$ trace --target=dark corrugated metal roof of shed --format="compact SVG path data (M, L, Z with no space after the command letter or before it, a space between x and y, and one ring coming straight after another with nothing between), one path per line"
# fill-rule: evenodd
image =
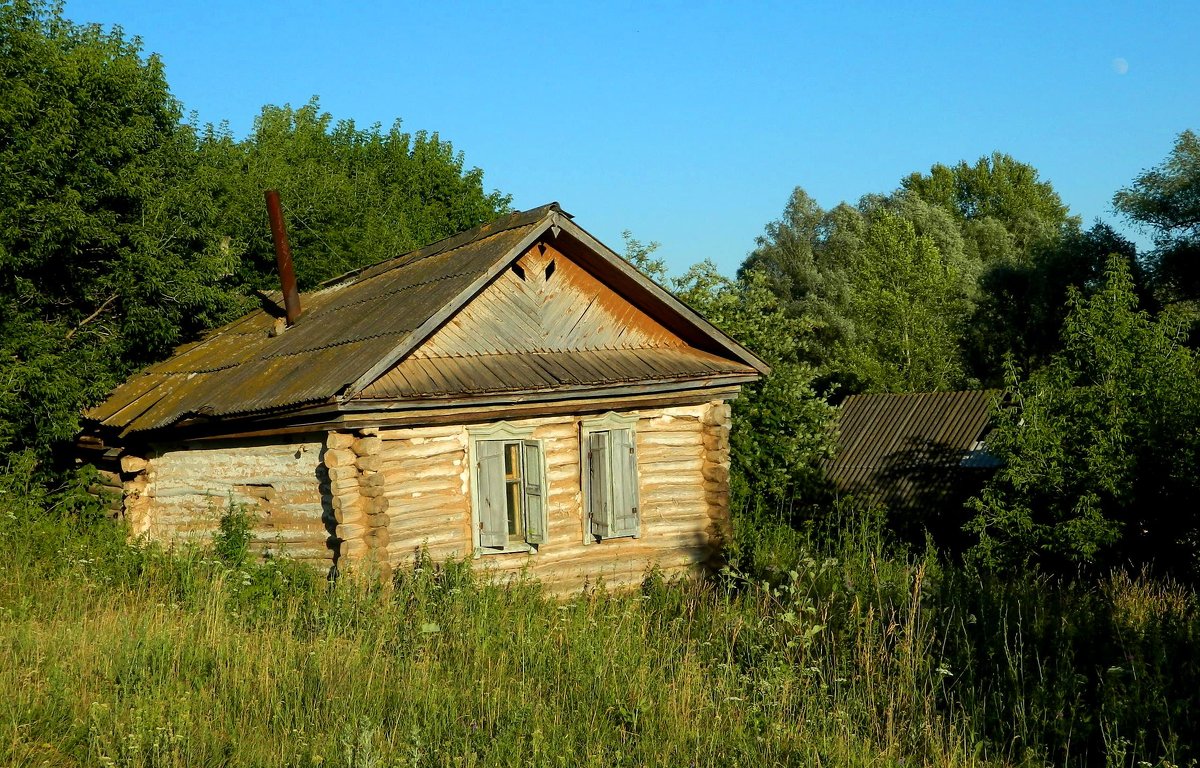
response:
M143 371L117 388L108 400L85 414L89 419L130 432L166 427L189 415L221 416L252 413L327 400L335 396L481 276L532 232L558 205L553 204L522 213L512 214L401 257L329 281L325 287L302 296L304 312L294 326L279 336L268 335L276 319L265 311L254 312L178 350L174 356Z
M999 393L994 390L928 393L855 395L848 397L841 407L837 453L826 465L829 477L841 491L872 497L891 506L904 506L948 491L965 473L978 470L963 466L971 458L987 429L992 406Z

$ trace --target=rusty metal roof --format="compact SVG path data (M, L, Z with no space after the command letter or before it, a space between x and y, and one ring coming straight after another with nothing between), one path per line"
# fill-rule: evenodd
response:
M407 365L393 375L392 367L544 232L568 229L582 239L590 238L554 203L521 213L515 213L408 254L343 275L302 296L303 312L295 324L274 336L277 315L261 309L213 331L199 341L179 348L172 357L146 369L119 386L106 401L85 414L86 419L125 434L168 427L190 417L221 417L286 411L303 405L356 397L367 399L424 397L484 391L534 390L615 382L676 379L733 372L753 376L765 367L756 357L695 315L666 292L641 277L654 299L709 337L736 362L699 350L648 355L636 350L607 354L594 353L566 367L549 355L477 361L469 368L462 362L439 361L437 372ZM604 248L603 259L621 261Z
M837 453L826 465L828 475L840 491L872 498L894 508L934 503L994 469L997 463L982 450L982 440L988 428L992 404L1000 394L994 390L926 393L853 395L847 398L841 407Z

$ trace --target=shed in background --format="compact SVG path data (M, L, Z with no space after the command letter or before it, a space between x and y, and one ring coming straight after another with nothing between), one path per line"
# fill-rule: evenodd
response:
M826 463L827 476L838 492L887 506L900 530L955 533L962 524L964 502L980 490L1000 464L985 448L992 407L1001 393L995 390L949 392L864 394L847 397L841 407L836 455Z

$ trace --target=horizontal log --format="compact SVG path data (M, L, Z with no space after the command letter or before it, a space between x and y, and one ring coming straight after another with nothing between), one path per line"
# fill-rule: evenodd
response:
M354 444L356 438L352 434L336 432L328 432L326 439L326 445L329 451L348 449Z
M361 510L365 509L365 505L361 498L358 494L348 495L341 495L331 498L330 503L331 508L336 512L346 510Z
M342 540L338 546L338 550L340 558L352 560L365 556L371 549L367 543L361 539Z
M377 527L371 529L364 537L368 544L374 548L382 549L387 548L390 540L390 535L389 530L385 527Z
M720 484L724 484L728 482L730 469L722 464L706 463L703 468L703 475L706 481Z
M380 428L378 435L384 440L401 439L419 440L444 439L454 437L465 436L466 432L465 427L458 425L421 426L384 427Z
M422 494L415 496L407 495L387 495L383 497L389 500L389 511L411 514L424 510L443 510L447 511L470 510L470 504L469 497L456 491L437 494Z
M639 452L650 446L698 447L702 444L703 434L699 429L694 432L661 432L637 433L637 443Z
M359 488L383 488L385 485L385 476L380 473L370 473L359 476L358 481Z
M644 492L659 490L669 493L676 492L680 489L701 488L705 482L700 467L692 471L673 474L643 471L639 473L639 487Z
M425 479L407 479L388 474L385 479L384 493L394 500L399 499L417 498L429 495L453 497L464 497L462 478L457 474Z
M353 466L358 458L354 453L347 448L326 450L323 461L328 468L348 467Z
M645 461L639 454L639 475L646 476L661 473L693 472L699 474L703 466L703 461L700 457L685 459L679 459L655 461Z
M650 472L661 471L658 466L663 465L670 467L681 462L699 471L704 462L704 453L702 449L687 450L673 447L670 451L639 451L637 456L639 472ZM665 471L674 471L669 469Z
M357 467L346 465L348 466L327 467L327 473L332 483L333 482L355 478L358 474Z
M348 541L349 540L360 538L370 529L365 523L352 523L350 524L339 524L336 528L336 536L340 539Z
M120 458L120 465L122 473L131 474L136 474L145 470L148 466L148 460L142 457L127 454Z
M705 517L709 514L710 506L705 499L694 499L661 501L655 500L644 500L642 504L642 517L643 523L657 521L683 521Z
M96 470L96 481L102 485L118 487L122 486L123 482L119 473L103 470Z
M310 530L293 530L273 532L268 536L262 533L252 538L252 542L263 545L272 544L279 546L297 547L324 546L330 535L325 528Z
M406 568L411 569L415 564L419 555L423 552L434 562L443 562L449 559L458 559L471 552L469 548L456 543L446 543L411 546L405 544L402 548L393 540L388 549L388 560L395 569Z
M389 499L385 496L379 496L364 502L367 506L370 512L376 514L381 514L387 512L391 506Z
M447 531L418 535L403 536L394 531L390 531L389 552L396 553L412 552L424 547L431 549L442 546L469 549L474 545L462 532Z
M350 447L357 456L361 457L378 454L382 447L382 440L377 436L368 436L355 439Z
M357 456L356 465L360 471L368 471L375 472L380 470L384 463L381 455L376 454L374 455L369 455Z
M337 523L342 524L365 524L366 516L366 512L359 506L354 506L335 510L334 517Z
M707 425L724 425L730 422L731 414L731 409L728 403L723 403L709 408L702 418L703 423Z
M410 518L399 518L395 515L389 514L389 527L397 537L416 537L454 531L456 535L464 535L470 528L470 519L457 514L443 515L432 515Z

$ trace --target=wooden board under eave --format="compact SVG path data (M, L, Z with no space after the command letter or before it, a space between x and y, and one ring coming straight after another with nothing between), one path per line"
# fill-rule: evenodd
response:
M532 438L541 442L547 469L548 540L533 554L483 554L474 559L475 569L499 580L524 575L539 579L554 591L572 590L601 581L616 587L638 582L654 567L671 576L697 570L717 554L728 526L727 486L714 495L712 476L720 476L720 464L727 464L727 406L723 402L635 411L642 521L639 537L585 543L580 464L580 416L560 416L509 421L517 429L532 428ZM389 507L389 562L396 567L410 566L422 548L435 559L471 557L475 551L470 496L471 474L467 463L469 433L464 425L413 429L381 429L383 463Z

